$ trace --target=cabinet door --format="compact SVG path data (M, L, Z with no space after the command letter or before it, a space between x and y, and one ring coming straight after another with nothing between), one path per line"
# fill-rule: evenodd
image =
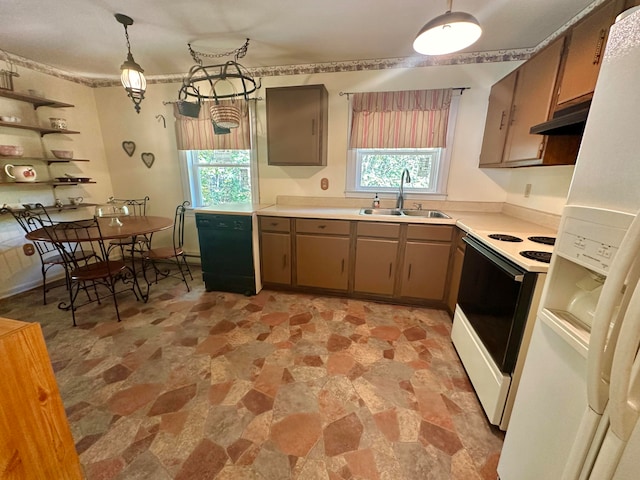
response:
M489 100L483 140L479 163L480 166L496 165L502 162L507 133L509 118L514 91L516 83L517 71L514 71L495 84L491 89Z
M614 20L617 1L607 3L577 24L572 30L568 52L566 56L565 65L558 96L557 104L561 104L578 98L593 93L600 67L609 28Z
M327 91L323 84L293 87L270 88L266 90L268 160L269 165L306 165L321 166L326 165L327 123Z
M405 251L400 293L401 297L409 297L433 300L443 300L446 282L450 251L450 244L439 244L407 241Z
M0 377L2 384L2 393L0 397L0 479L51 479L80 480L84 477L74 443L40 326L38 323L26 323L0 318Z
M541 159L544 147L544 136L529 133L530 127L548 119L550 111L564 39L560 38L523 64L519 71L508 132L505 153L505 162Z
M356 245L355 278L354 285L354 290L358 292L386 295L392 295L394 288L394 282L396 271L396 263L398 247L398 241L385 239L358 238Z
M289 233L279 233L263 232L261 235L261 251L262 267L261 276L264 283L272 283L289 285L291 282L291 239Z
M349 251L350 241L349 237L334 237L318 235L296 235L296 263L297 285L302 286L316 287L337 290L347 290L348 286L349 258Z

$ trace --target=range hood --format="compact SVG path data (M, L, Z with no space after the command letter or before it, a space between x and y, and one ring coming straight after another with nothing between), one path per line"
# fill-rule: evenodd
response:
M582 135L584 129L590 106L591 100L560 110L554 112L552 119L534 126L530 128L530 133L534 134L549 135Z

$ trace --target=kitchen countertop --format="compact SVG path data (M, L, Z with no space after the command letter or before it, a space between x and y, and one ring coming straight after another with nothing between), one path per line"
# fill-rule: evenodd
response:
M347 207L332 207L298 206L263 204L225 204L206 207L197 207L193 209L196 213L251 215L255 213L259 216L273 216L328 219L404 223L456 225L466 232L475 231L494 231L500 233L522 234L534 232L539 235L556 235L556 230L509 215L494 212L442 211L451 217L450 219L409 216L381 215L360 215L361 208Z
M239 215L251 215L264 208L270 206L270 204L223 204L204 207L195 207L192 209L195 213L216 214Z
M513 216L502 213L490 212L441 210L452 218L447 219L410 216L380 215L360 215L361 207L327 207L255 204L251 205L237 204L229 204L209 207L194 208L194 212L201 213L269 216L379 222L448 225L456 226L487 243L515 263L528 270L542 273L548 271L548 264L524 258L518 254L520 250L537 250L552 251L552 246L533 245L525 238L530 235L555 237L557 230ZM488 236L491 233L509 234L520 237L525 237L524 243L516 244L491 240Z

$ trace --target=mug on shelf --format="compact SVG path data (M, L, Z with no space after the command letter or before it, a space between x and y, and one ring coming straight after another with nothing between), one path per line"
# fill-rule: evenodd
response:
M35 169L32 165L18 165L6 164L4 168L5 172L9 178L13 178L17 182L35 182L37 177Z
M72 205L78 205L82 203L84 199L82 196L77 196L79 197L69 197L69 200Z

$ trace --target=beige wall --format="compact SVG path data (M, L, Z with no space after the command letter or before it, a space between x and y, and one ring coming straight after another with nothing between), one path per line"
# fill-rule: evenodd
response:
M73 150L75 158L91 159L88 163L65 163L53 165L50 170L53 176L62 176L66 173L91 177L98 183L81 186L57 187L41 186L21 187L0 185L0 204L16 204L41 202L48 205L53 204L55 195L67 204L69 196L83 196L86 202L103 202L111 192L111 178L106 160L94 96L94 89L19 67L20 78L14 79L14 90L25 92L29 89L39 90L48 98L75 105L74 108L56 109L41 107L34 111L32 104L0 98L0 114L21 117L24 124L49 127L49 117L62 117L67 119L69 130L81 131L80 135L46 135L41 140L39 134L30 130L0 129L0 144L17 144L25 147L24 157L51 157L50 149L62 149ZM0 219L0 298L41 284L40 263L37 255L28 257L23 254L24 234L10 215L3 215ZM0 166L8 163L24 165L33 164L40 181L49 178L46 162L39 161L17 160L8 161L0 159ZM2 182L7 181L3 168L0 177ZM53 270L52 274L61 272Z
M518 66L520 62L481 64L270 77L262 78L262 89L257 92L263 100L257 102L257 111L260 202L273 203L279 195L326 197L343 197L345 189L348 101L340 92L396 90L453 87L471 87L462 94L457 121L448 188L448 201L507 202L552 213L559 213L564 203L573 167L509 169L477 169L490 86ZM56 173L85 173L97 180L97 185L57 188L60 197L82 195L89 202L102 202L111 194L121 197L151 196L149 214L171 216L177 204L184 200L175 139L172 106L162 104L176 99L179 84L150 84L139 115L121 87L90 88L20 68L21 77L16 80L16 90L34 88L43 91L48 97L75 104L76 108L59 111L68 121L70 129L80 130L83 134L64 138L44 137L46 148L72 148L77 157L90 158L92 163L56 166ZM329 133L328 165L324 167L276 167L267 164L265 90L269 87L324 83L329 93ZM38 259L24 257L20 248L24 240L12 221L5 216L0 222L0 297L40 283ZM40 201L50 204L53 200L52 188L19 189L0 186L1 204ZM34 114L29 105L0 99L0 113L28 117ZM187 251L197 253L199 247L192 216L187 223ZM40 147L37 134L22 132L20 140L34 155ZM37 121L45 125L52 110L43 108L36 111ZM145 166L140 155L144 152L153 153L156 161L150 169ZM0 131L0 143L16 143L14 132ZM122 141L135 141L136 151L130 158L122 148ZM329 178L329 190L320 190L320 178ZM532 184L531 197L522 196L527 182ZM46 175L45 165L37 165L38 174ZM159 235L159 241L168 241L168 235Z

